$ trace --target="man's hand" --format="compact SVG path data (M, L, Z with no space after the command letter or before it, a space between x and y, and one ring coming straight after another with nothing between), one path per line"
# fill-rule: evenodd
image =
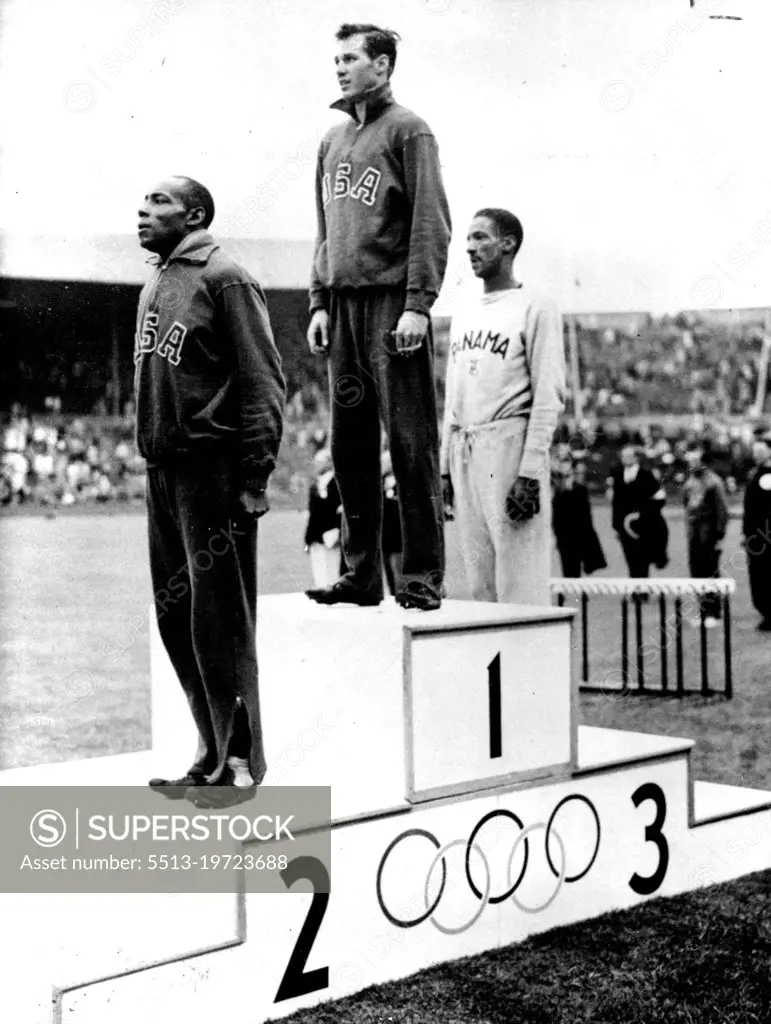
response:
M311 353L317 355L323 354L327 355L329 351L329 315L326 310L320 309L313 313L307 333L307 339Z
M441 479L442 487L442 498L444 509L444 518L449 521L454 520L454 490L451 477L448 475L443 475Z
M540 512L540 485L538 479L519 476L510 490L506 500L506 514L512 523L522 522L530 519Z
M623 527L626 534L636 540L640 540L640 535L632 529L631 523L640 519L640 512L634 512L629 514L624 518Z
M404 356L412 354L420 349L427 335L429 320L428 316L412 311L405 311L401 316L394 333L396 352Z
M259 491L243 491L240 496L240 503L243 509L249 514L259 518L269 511L270 507L266 490Z

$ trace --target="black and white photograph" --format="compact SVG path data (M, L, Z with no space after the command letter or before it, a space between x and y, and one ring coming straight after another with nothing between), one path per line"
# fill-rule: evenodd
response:
M0 848L0 1022L10 1024L209 1024L213 1020L315 1024L746 1024L768 1020L771 975L771 146L763 119L771 6L754 0L0 0Z

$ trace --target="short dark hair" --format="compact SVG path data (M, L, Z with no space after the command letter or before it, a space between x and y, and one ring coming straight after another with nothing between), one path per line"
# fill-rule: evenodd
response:
M203 222L203 226L207 228L211 225L215 214L215 207L213 198L208 189L199 182L187 176L181 175L173 175L174 180L182 182L181 197L187 211L199 207L203 208L205 214Z
M711 444L706 440L693 440L687 444L686 452L699 452L702 465L706 468L715 463L716 454Z
M523 242L524 234L521 222L512 212L502 208L482 208L473 216L487 218L495 223L500 236L511 236L515 238L516 244L515 256L519 251Z
M397 45L401 37L394 30L384 29L372 24L354 23L345 23L340 26L335 36L336 40L343 41L355 35L364 35L363 49L371 61L381 55L386 55L389 59L389 79L395 67L397 52Z

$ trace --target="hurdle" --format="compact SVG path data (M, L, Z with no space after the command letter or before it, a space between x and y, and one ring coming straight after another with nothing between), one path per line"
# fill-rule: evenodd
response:
M590 693L617 693L653 696L683 697L696 694L706 697L722 696L726 701L733 698L733 683L731 632L731 597L735 591L735 580L728 578L699 579L681 578L647 579L607 578L554 578L550 581L551 593L561 608L569 598L578 599L580 610L581 658L579 691ZM590 598L618 598L620 609L620 680L601 684L592 681L590 670L589 620ZM711 685L708 634L702 601L708 595L720 600L722 639L723 689L714 689ZM683 632L684 605L687 601L698 614L700 668L697 689L690 686L685 664ZM657 598L658 626L644 638L643 607ZM646 656L650 653L658 653L658 685L651 685L651 677L646 675ZM630 603L633 609L633 656L630 652ZM670 674L670 653L674 645L674 681Z

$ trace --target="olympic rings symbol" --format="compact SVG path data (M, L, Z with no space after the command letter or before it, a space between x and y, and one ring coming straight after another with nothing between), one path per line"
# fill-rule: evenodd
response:
M541 912L553 903L564 884L571 884L585 877L595 862L600 848L601 828L599 816L591 800L580 794L571 794L559 801L546 822L539 822L526 826L517 815L507 809L496 809L483 816L475 826L467 840L455 839L443 846L434 834L422 828L407 829L391 841L383 854L377 871L376 894L381 910L390 923L402 929L414 928L428 919L443 934L458 934L467 930L477 921L488 904L498 904L510 898L522 913L534 914ZM389 857L396 846L410 837L420 837L428 840L437 850L428 869L423 889L424 911L412 919L399 918L386 906L382 891L383 873ZM592 813L596 828L596 842L591 858L582 870L568 876L565 843L554 827L554 822L559 810L572 801L578 801L586 805ZM447 866L445 855L457 846L465 846L465 876L471 891L480 903L469 920L458 926L447 926L437 921L435 914L445 892L447 880ZM500 817L511 820L520 830L509 854L507 865L507 887L505 891L491 896L491 874L488 860L480 845L475 841L483 827L491 820ZM528 867L530 852L530 836L543 829L546 860L549 868L556 881L553 892L539 905L527 905L517 895L517 891L524 879ZM478 855L484 870L484 885L480 888L472 878L471 864L472 851ZM441 862L441 878L435 898L430 899L430 883L435 870ZM521 846L524 850L523 862L516 879L511 880L515 857ZM550 847L553 838L559 850L559 867L555 866Z

